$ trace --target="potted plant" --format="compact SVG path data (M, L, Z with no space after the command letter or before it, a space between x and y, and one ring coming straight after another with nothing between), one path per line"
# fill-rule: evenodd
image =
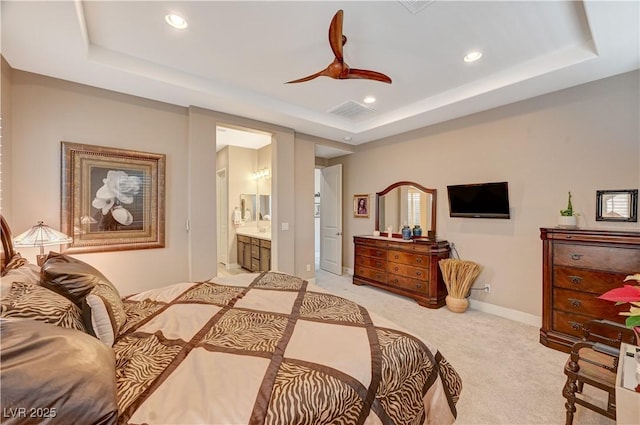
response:
M633 330L636 336L636 344L640 345L640 286L627 285L623 285L623 287L610 290L598 297L598 298L614 302L618 305L628 303L632 304L628 312L621 312L619 315L628 316L625 322L625 326ZM627 276L624 281L634 280L640 284L640 273L635 273L637 274Z
M572 196L570 190L568 193L568 201L567 208L563 210L560 210L559 226L563 227L572 228L577 227L577 216L578 214L573 211L572 201L571 200Z

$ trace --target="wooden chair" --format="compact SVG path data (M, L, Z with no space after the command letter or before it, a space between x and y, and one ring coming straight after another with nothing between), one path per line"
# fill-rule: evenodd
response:
M572 346L569 359L565 365L564 372L568 377L563 389L563 396L568 400L565 404L566 410L566 425L572 425L577 403L578 404L614 420L616 419L615 391L615 384L620 347L622 342L635 344L635 336L632 330L625 327L621 324L606 320L592 320L583 324L583 338ZM608 399L606 408L591 403L581 396L585 384L598 388L608 393Z

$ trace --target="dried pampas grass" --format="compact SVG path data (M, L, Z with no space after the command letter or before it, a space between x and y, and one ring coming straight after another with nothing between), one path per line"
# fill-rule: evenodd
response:
M444 259L439 261L439 264L447 290L450 296L456 298L466 298L474 281L481 271L481 266L474 262L466 260L454 259Z

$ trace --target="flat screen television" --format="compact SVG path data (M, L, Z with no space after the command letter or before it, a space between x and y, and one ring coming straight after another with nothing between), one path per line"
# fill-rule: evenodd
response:
M509 207L508 186L508 182L495 182L491 183L469 184L447 186L450 215L452 217L489 218L495 218L510 219L510 214Z

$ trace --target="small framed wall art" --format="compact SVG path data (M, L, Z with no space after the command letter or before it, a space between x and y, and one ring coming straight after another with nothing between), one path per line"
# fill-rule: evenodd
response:
M630 189L626 190L598 190L596 193L596 221L632 222L637 222L638 196L638 189Z
M369 218L369 194L358 194L354 196L353 203L353 207L354 217L359 218Z

